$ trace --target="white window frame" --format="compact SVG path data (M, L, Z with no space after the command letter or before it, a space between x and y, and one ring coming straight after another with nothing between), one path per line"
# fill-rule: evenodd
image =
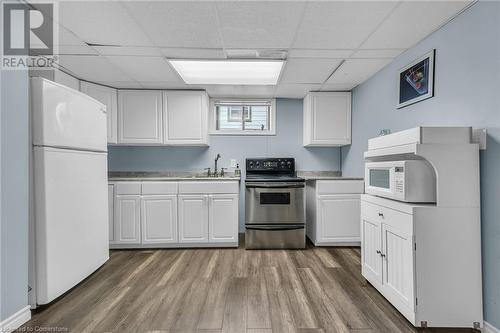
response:
M209 109L210 124L210 128L209 135L222 135L245 136L272 136L276 135L276 99L274 98L210 98ZM215 104L218 102L239 102L246 103L259 102L263 102L263 101L271 103L269 118L269 130L264 131L250 130L217 130L216 125L216 119Z

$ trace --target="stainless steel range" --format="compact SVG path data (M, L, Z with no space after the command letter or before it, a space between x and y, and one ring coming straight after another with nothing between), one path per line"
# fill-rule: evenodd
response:
M246 160L245 201L245 248L250 249L262 249L305 248L305 180L296 176L295 167L295 160L291 158L258 158Z

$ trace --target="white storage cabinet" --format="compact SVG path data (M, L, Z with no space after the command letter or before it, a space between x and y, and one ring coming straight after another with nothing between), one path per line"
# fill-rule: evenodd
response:
M163 128L162 124L163 116L162 95L162 91L146 90L118 90L118 143L123 144L140 145L159 144L163 144Z
M363 192L364 184L363 180L318 180L316 181L308 181L306 191L307 237L317 246L333 246L360 245L360 196Z
M303 103L303 146L318 146L331 147L347 145L351 144L351 92L310 92L305 97Z
M117 113L117 103L118 99L117 94L117 90L112 88L96 84L90 83L85 81L81 81L80 86L80 91L86 94L102 103L106 106L107 122L107 133L108 143L112 144L116 144L118 142L117 135L117 128L118 124Z
M239 204L239 181L205 181L201 182L191 181L176 182L166 181L131 182L114 182L114 186L109 186L109 194L114 193L114 217L109 216L113 222L110 226L114 236L110 243L113 248L169 247L224 246L238 246Z
M204 91L171 91L163 91L163 99L164 111L163 115L164 143L168 145L182 145L203 146L208 144L208 94Z
M479 241L480 225L475 225L469 222L479 216L479 209L461 208L456 207L442 208L431 205L415 205L368 195L362 195L361 209L362 259L362 275L414 325L418 327L482 327L481 266ZM464 267L463 263L474 263Z
M140 204L141 184L134 182L118 182L115 184L114 217L114 240L111 244L140 244L141 240L140 211Z

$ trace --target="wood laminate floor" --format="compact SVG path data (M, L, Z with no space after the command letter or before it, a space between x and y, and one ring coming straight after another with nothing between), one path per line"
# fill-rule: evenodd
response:
M21 330L47 329L75 332L196 332L201 333L224 332L266 333L275 332L321 333L332 332L356 332L360 333L381 332L472 332L472 330L442 329L416 330L360 275L360 248L319 248L309 245L306 250L270 250L246 251L242 246L238 249L179 249L157 250L112 250L110 260L100 269L81 284L53 303L36 311L30 320Z

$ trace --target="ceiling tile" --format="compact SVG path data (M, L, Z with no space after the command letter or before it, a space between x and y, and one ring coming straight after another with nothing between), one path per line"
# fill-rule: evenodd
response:
M218 48L222 46L217 29L217 18L214 4L210 2L190 1L148 1L146 2L136 1L124 2L124 6L128 8L130 13L158 47L199 47Z
M349 91L353 89L357 84L350 83L346 83L342 84L343 83L339 83L337 84L325 84L321 87L320 91Z
M389 1L318 1L316 2L308 2L300 28L298 29L296 38L293 48L310 48L353 49L358 48L362 42L366 39L391 11L396 6L397 2Z
M343 59L347 58L352 54L354 50L350 50L346 49L345 50L325 49L290 49L288 53L288 58L334 58Z
M97 82L104 81L129 81L133 82L134 80L110 63L108 60L101 56L64 55L59 56L59 64L80 78L85 80Z
M283 83L300 83L304 84L313 83L323 83L333 71L340 63L341 59L311 59L303 58L301 59L291 59L287 60L280 82Z
M119 68L125 73L136 81L163 81L183 83L182 81L175 71L170 66L166 59L162 57L117 56L105 56L106 59Z
M59 4L59 23L74 33L85 42L98 44L136 46L147 45L152 44L148 38L128 13L126 9L118 2L112 1L61 1Z
M141 47L119 46L93 46L101 55L109 55L132 56L162 56L160 49L156 47Z
M58 47L58 51L59 55L90 55L97 55L98 53L92 48L86 45L59 45Z
M276 97L291 98L303 98L308 92L313 91L317 91L321 89L321 84L280 84L276 87L275 94Z
M86 44L81 40L73 33L69 31L65 28L60 25L58 27L58 32L59 38L54 42L58 45L65 45L82 46L86 46Z
M406 50L404 49L360 49L355 52L351 57L352 58L394 58Z
M162 48L161 51L163 55L167 58L172 59L225 59L226 57L224 52L222 48L213 49L199 48Z
M363 82L385 66L392 60L390 59L347 59L328 80L326 84L344 85L351 88Z
M180 82L157 81L142 81L138 83L144 88L147 89L194 89L192 87Z
M209 95L209 96L214 97L272 97L274 93L275 86L271 85L209 85L205 85L204 87Z
M391 15L362 46L362 48L372 49L381 48L409 48L441 26L467 6L471 2L457 1L409 1L401 3Z
M255 1L221 1L216 4L218 16L223 43L225 48L289 48L293 41L305 4L301 2Z

